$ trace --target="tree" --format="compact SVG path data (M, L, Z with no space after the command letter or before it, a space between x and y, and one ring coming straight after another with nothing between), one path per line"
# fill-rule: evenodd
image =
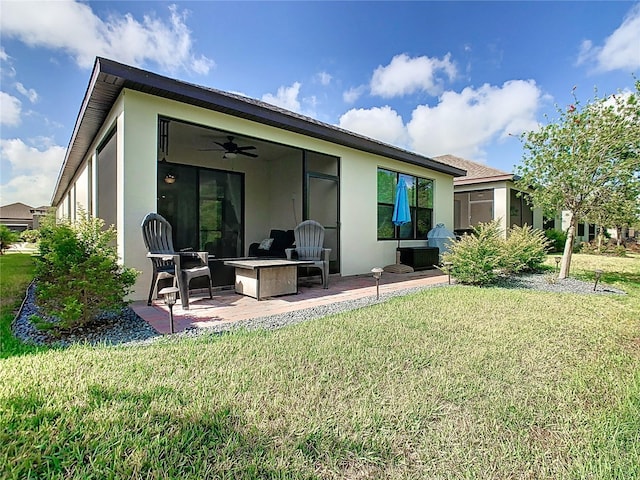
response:
M15 232L11 231L6 225L0 225L0 255L13 244L19 240L19 235Z
M640 184L636 185L626 185L621 187L611 186L606 194L606 198L597 209L593 210L588 217L588 222L597 224L599 228L597 243L597 251L601 251L605 228L615 228L617 235L617 245L621 246L622 233L625 228L629 228L636 224L640 221Z
M561 211L569 211L570 221L560 270L559 278L566 278L569 273L577 222L586 220L595 213L604 202L613 202L614 198L608 198L607 193L617 189L633 188L640 180L640 81L636 81L634 93L619 93L606 98L595 97L582 106L573 92L575 102L564 109L557 107L559 117L557 121L549 123L534 131L525 132L521 137L525 151L522 164L516 168L516 173L520 176L519 185L522 189L531 188L530 198L534 206L542 209L547 216L554 216Z

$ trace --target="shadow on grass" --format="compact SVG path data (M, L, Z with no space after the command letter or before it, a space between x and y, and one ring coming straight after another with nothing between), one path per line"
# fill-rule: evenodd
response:
M86 394L74 399L73 406L60 398L53 404L41 394L33 392L4 399L9 412L0 422L6 435L0 434L4 448L11 452L7 463L0 468L0 478L48 478L60 476L66 478L223 478L246 479L291 478L315 478L310 463L294 461L293 450L281 449L273 439L279 435L261 431L243 420L231 405L215 405L197 410L189 407L190 399L185 397L185 393L166 386L145 390L111 387L95 384L88 387Z
M604 272L600 281L604 283L639 288L640 286L640 274L628 272L621 273L617 272ZM586 281L595 282L595 272L578 272L575 277Z

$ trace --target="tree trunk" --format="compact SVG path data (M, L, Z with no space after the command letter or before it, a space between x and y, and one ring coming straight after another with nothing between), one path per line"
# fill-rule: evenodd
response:
M601 253L602 245L604 238L604 227L599 225L598 230L597 249L598 253Z
M575 215L572 212L571 215L570 225L567 234L564 251L561 263L560 270L558 277L559 279L563 279L568 277L569 273L571 260L573 249L573 245L575 237L576 223L576 219Z
M622 245L623 228L621 227L616 227L617 245L618 247Z

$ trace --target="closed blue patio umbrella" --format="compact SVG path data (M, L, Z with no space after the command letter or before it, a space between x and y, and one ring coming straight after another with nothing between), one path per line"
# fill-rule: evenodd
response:
M402 179L400 179L396 191L396 196L394 205L394 209L392 217L392 223L398 227L411 222L411 215L409 205L406 182ZM407 273L415 271L410 266L401 264L400 259L400 253L397 249L396 254L396 264L385 266L383 271L394 273ZM400 236L398 236L398 249L400 246Z
M404 179L400 179L396 191L396 196L394 205L394 209L392 217L392 223L398 227L411 222L411 217L406 184ZM398 249L400 245L400 238L398 238Z

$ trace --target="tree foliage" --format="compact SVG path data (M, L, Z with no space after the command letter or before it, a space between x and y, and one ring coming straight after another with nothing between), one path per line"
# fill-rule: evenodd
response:
M5 225L0 225L0 254L4 254L4 251L19 240L19 234L11 230Z
M102 312L120 310L125 304L124 299L131 290L137 276L137 271L119 265L115 245L115 229L111 227L105 230L103 220L83 215L76 223L58 221L52 216L47 217L43 223L39 245L40 255L37 265L37 297L46 314L60 320L54 327L63 330L71 330L91 322Z
M640 81L636 81L634 93L620 93L604 98L595 97L584 105L574 96L575 102L565 109L557 108L560 117L537 130L524 133L522 137L525 151L522 163L516 170L521 188L531 187L531 199L534 206L542 209L547 216L554 216L564 210L570 212L570 223L559 277L564 278L568 275L577 222L589 220L607 204L616 201L611 191L634 191L640 181Z

